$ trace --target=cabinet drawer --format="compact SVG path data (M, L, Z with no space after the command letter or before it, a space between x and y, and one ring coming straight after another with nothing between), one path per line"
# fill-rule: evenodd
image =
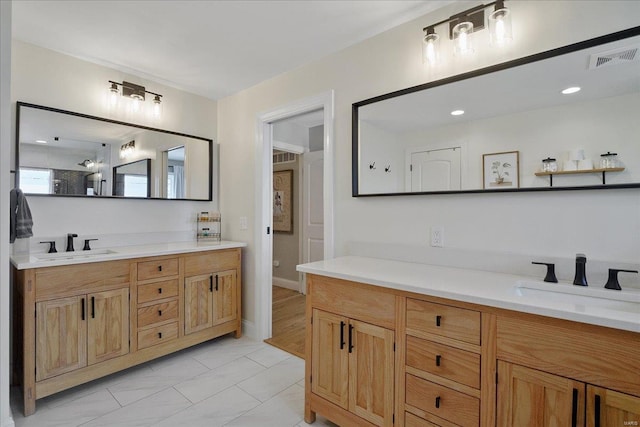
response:
M439 427L438 425L430 422L421 418L410 413L406 412L405 415L405 427Z
M406 376L406 403L419 409L461 426L472 426L477 427L479 424L479 419L480 403L478 399L408 374Z
M230 250L221 250L208 253L186 256L184 259L184 272L185 276L191 276L211 273L213 271L217 271L235 269L240 266L240 249L232 249Z
M178 275L178 258L172 258L168 259L162 259L137 263L137 280L141 281L151 279Z
M176 339L178 335L178 322L168 324L138 331L138 349L142 349L164 342Z
M177 320L178 316L178 299L174 299L169 301L152 305L138 309L138 316L137 323L139 328L150 325L154 323L172 320Z
M407 299L406 318L407 330L415 330L419 332L437 335L477 345L480 345L480 312L450 306L411 299Z
M152 283L144 285L139 285L137 289L137 300L139 304L155 300L173 297L178 295L178 279Z
M479 390L480 384L480 355L441 344L410 336L408 336L406 346L406 365L470 386Z

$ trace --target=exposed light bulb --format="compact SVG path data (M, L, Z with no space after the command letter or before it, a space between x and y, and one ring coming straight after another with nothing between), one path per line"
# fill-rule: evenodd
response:
M159 95L155 95L153 102L153 117L157 119L161 116L162 110L161 100Z
M496 3L495 11L490 14L488 19L490 34L490 41L492 45L501 46L511 41L512 39L511 14L510 10L504 7L504 1L500 1Z
M431 66L435 65L438 61L439 53L439 35L435 33L434 28L430 28L426 30L426 34L423 40L423 62Z
M133 113L137 113L140 111L141 107L141 99L139 96L133 95L132 96L132 101L131 108Z
M468 22L462 22L456 25L453 29L453 34L455 42L454 53L457 55L467 55L473 53L473 49L470 37L469 36L473 31L473 23L466 21Z

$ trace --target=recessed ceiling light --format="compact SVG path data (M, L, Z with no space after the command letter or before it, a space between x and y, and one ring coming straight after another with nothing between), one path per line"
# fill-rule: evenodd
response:
M455 110L451 112L451 115L456 116L463 115L465 113L464 110Z
M48 142L45 140L37 140L34 142L42 144L46 144Z
M564 89L561 93L566 95L575 93L581 90L581 88L579 87L571 87Z

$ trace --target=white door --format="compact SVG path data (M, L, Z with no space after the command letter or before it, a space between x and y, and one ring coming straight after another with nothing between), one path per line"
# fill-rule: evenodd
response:
M324 219L323 186L324 155L323 151L317 151L315 152L307 152L302 156L303 164L303 206L302 213L303 219L302 226L302 258L302 262L305 263L317 261L324 259ZM303 293L306 287L301 283L301 289Z
M459 146L451 148L416 152L411 153L411 166L410 170L411 178L411 192L430 191L461 190L461 159Z

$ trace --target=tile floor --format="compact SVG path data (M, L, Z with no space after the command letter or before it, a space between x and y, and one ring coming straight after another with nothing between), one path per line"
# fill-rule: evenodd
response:
M304 360L262 342L246 338L221 337L217 339L39 400L36 413L26 419L22 414L20 389L12 389L11 398L12 411L16 426L156 426L160 427L175 426L293 427L308 426L303 420L304 396ZM313 426L335 426L319 415Z

